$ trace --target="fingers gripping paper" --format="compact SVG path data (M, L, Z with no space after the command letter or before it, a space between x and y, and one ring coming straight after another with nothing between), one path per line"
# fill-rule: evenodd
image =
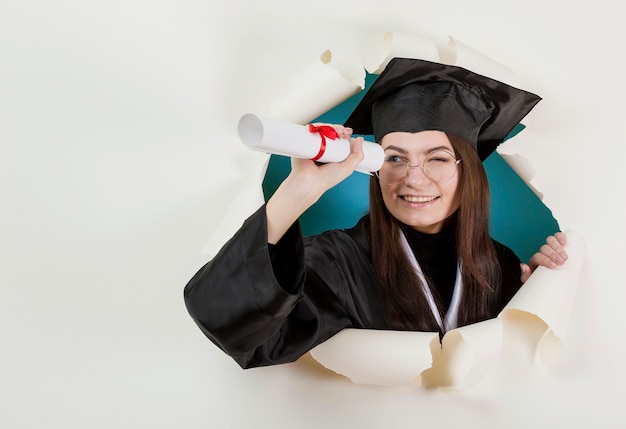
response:
M564 246L569 256L567 263L555 269L538 268L513 298L497 318L448 331L440 344L437 334L418 332L394 332L350 329L313 349L310 354L323 366L347 377L355 383L378 385L413 385L427 388L462 389L476 384L490 371L498 366L507 343L502 336L504 331L518 335L517 344L522 343L537 365L550 363L557 355L565 334L586 248L582 239L575 231L566 231L568 244ZM424 356L425 350L431 354L428 361Z

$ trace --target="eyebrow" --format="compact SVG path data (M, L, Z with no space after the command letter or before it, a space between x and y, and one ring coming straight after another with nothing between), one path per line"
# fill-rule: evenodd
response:
M441 145L442 146L437 146L429 149L425 151L426 155L440 150L444 150L451 153L454 153L449 147ZM383 150L385 151L389 150L393 150L405 155L409 153L406 149L392 145Z

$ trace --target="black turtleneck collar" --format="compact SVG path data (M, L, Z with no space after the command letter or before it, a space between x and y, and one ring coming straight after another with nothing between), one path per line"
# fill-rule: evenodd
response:
M433 294L441 303L445 312L451 301L456 277L457 259L455 244L456 220L456 215L453 215L444 225L440 232L429 234L418 231L407 225L401 224L401 227L414 254L421 267Z

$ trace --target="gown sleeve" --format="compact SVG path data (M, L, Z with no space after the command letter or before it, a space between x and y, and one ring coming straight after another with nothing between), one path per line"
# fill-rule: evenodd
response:
M249 218L213 259L198 271L185 287L184 296L187 308L191 316L205 335L244 368L291 362L344 328L353 326L344 304L345 276L337 269L337 265L323 261L319 262L331 267L321 276L314 267L305 269L304 245L298 222L294 224L281 240L272 249L268 246L265 210L265 205Z

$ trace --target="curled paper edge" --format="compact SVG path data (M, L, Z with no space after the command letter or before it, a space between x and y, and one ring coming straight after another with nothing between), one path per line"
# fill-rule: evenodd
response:
M428 344L434 341L439 342L438 333L428 332L391 331L354 329L345 329L314 348L310 352L314 359L323 366L348 378L353 382L359 384L412 386L420 376L421 372L431 366L431 354L428 348L415 346L421 344Z
M535 314L520 310L511 309L500 316L503 324L503 330L507 335L506 340L503 344L503 354L507 356L517 355L516 360L526 361L526 365L547 367L556 361L564 346L564 342L563 338L557 336L547 323Z
M544 194L535 188L532 183L532 179L535 177L536 171L531 161L528 159L518 154L514 154L512 155L500 153L502 158L525 183L538 198L543 201Z
M437 342L430 345L433 361L432 367L422 372L422 386L427 389L435 388L450 391L463 389L471 386L480 381L489 370L496 365L500 357L500 349L502 333L502 324L499 319L495 318L486 321L452 330L445 335L441 343Z
M396 57L420 59L435 62L440 61L439 52L434 42L430 39L420 35L416 34L401 32L386 32L383 37L384 39L384 58L371 73L376 74L380 74L392 58Z
M521 88L521 81L517 74L509 68L465 44L449 35L448 46L454 51L454 58L453 65L465 68L474 72L502 82L517 88Z
M501 312L501 316L505 314L512 309L524 311L535 315L544 321L554 332L559 337L563 337L566 332L574 295L578 285L585 253L585 244L582 236L571 228L563 232L567 238L567 243L564 248L568 255L568 259L564 265L551 269L544 267L538 267L522 287L514 296ZM562 306L550 306L551 302L561 302Z

